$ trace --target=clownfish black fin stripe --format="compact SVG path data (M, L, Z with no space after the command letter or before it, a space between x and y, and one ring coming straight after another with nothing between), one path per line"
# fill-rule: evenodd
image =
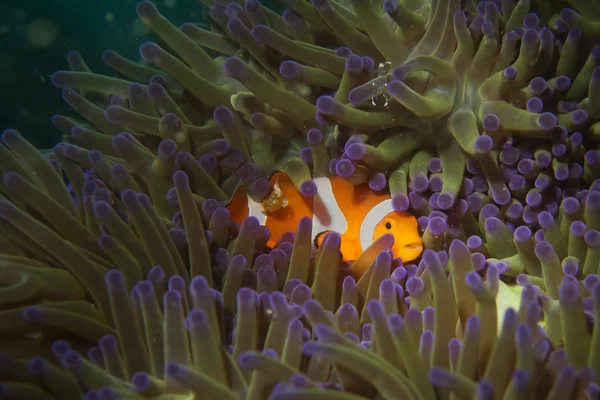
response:
M327 233L333 232L335 231L330 230L326 230L317 234L314 239L314 244L316 249L317 248L318 249L322 243Z

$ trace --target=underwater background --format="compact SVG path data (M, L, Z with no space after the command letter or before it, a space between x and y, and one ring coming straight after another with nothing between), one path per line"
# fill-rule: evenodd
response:
M1 101L0 118L4 126L19 126L27 138L38 147L52 147L60 138L60 134L51 127L50 115L69 109L61 102L60 91L55 90L49 80L52 73L66 66L65 54L76 49L84 55L92 69L105 73L109 70L102 62L100 56L110 42L110 48L128 57L136 57L138 43L155 38L149 28L142 23L135 13L135 0L113 0L83 2L72 0L32 1L26 3L15 0L8 0L0 3L0 85L11 96L3 96ZM164 15L177 24L190 20L201 21L203 17L194 0L163 1Z
M425 400L600 399L600 0L281 0L33 1L0 2L0 366L0 399L170 400L207 399L332 400L394 399Z

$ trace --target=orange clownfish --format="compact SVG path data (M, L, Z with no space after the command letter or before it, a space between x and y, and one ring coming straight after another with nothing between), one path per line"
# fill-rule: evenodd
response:
M270 177L271 195L261 203L252 200L240 185L236 191L227 207L233 220L239 224L248 216L254 216L269 229L271 236L267 244L273 248L281 236L287 232L295 232L299 222L304 217L312 218L312 237L317 249L327 233L333 231L341 235L341 244L340 248L344 261L356 260L361 253L382 235L391 233L394 237L394 244L392 250L394 257L399 257L405 262L415 260L423 251L423 244L415 217L407 213L393 210L390 194L374 191L366 184L354 185L337 176L329 177L320 177L313 179L318 192L312 197L301 195L285 172L277 171Z

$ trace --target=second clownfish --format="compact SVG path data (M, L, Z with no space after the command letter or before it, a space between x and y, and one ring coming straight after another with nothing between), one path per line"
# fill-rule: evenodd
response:
M395 237L392 249L394 257L399 257L405 262L415 260L423 251L423 244L415 217L408 213L393 210L390 194L374 191L366 184L354 185L337 176L314 178L318 193L311 197L303 196L296 188L287 174L279 171L270 177L271 195L261 203L252 200L241 186L236 191L227 207L233 220L239 224L248 216L253 216L269 229L271 234L268 245L273 248L280 237L287 232L295 232L299 222L304 217L312 218L312 237L317 248L321 245L326 233L334 231L340 234L341 238L340 248L344 261L356 260L361 253L383 234L391 234Z

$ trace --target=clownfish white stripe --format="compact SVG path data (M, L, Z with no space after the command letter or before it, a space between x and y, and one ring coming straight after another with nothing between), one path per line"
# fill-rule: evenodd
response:
M343 233L347 230L347 221L338 204L334 195L330 180L325 177L321 177L314 180L317 187L317 192L313 198L312 239L314 239L318 234L330 230ZM248 215L257 218L261 225L267 225L268 216L264 212L261 204L253 200L248 195L247 199L248 209Z
M378 223L388 214L393 211L392 203L391 199L387 199L374 206L367 214L360 226L360 241L363 251L371 245L373 241L373 234Z
M248 195L247 199L248 207L248 215L251 216L256 217L259 221L261 225L266 225L267 216L263 211L261 204L253 200Z
M328 230L342 233L346 232L347 226L347 221L336 200L332 188L330 179L326 177L320 177L313 179L317 187L317 192L313 199L312 239L314 239L318 234Z

